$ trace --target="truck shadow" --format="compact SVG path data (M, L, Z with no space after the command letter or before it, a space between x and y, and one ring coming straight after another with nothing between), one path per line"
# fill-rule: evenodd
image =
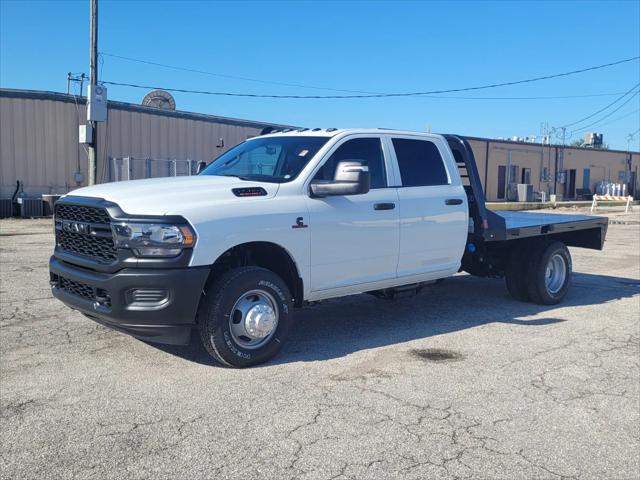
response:
M382 300L366 294L330 300L296 311L296 323L283 351L265 366L287 363L326 360L342 357L358 351L386 346L496 323L539 328L566 321L553 313L568 307L602 304L616 299L627 298L640 293L640 280L574 272L573 284L565 301L560 305L548 306L519 302L509 297L503 280L488 280L465 275L454 276L439 284L427 287L416 296L392 300ZM158 345L153 346L193 362L215 365L194 334L190 345L185 347ZM540 314L550 314L541 318Z

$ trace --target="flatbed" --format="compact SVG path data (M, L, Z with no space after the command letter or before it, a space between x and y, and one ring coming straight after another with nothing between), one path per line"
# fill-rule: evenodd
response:
M596 216L542 213L536 212L506 211L490 212L504 221L504 235L494 240L522 239L523 238L581 231L581 241L585 242L585 237L594 237L590 239L601 249L608 224L608 218Z
M467 141L462 137L454 135L444 135L452 151L463 182L468 201L470 222L467 245L462 261L462 270L477 276L507 277L507 286L514 297L522 299L530 298L531 294L526 294L522 285L527 276L533 275L531 266L527 264L527 258L538 258L545 247L556 241L568 246L603 250L609 218L597 216L554 214L535 212L507 211L492 211L487 208L484 193L473 152ZM520 283L519 292L513 289L513 283ZM518 276L517 281L511 277Z

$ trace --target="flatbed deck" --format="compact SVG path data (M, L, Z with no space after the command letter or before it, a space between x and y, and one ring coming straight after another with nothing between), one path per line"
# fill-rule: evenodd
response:
M527 228L540 228L551 225L564 225L569 228L572 226L567 224L574 224L579 222L581 226L586 222L595 222L596 224L607 223L607 218L603 217L582 215L573 215L533 212L509 211L494 211L495 214L505 219L505 225L507 230Z
M507 211L489 211L494 219L498 221L493 230L493 237L487 240L492 241L506 240L539 236L554 234L571 233L578 231L595 230L601 233L602 241L608 225L608 218L597 216L556 214L533 212Z

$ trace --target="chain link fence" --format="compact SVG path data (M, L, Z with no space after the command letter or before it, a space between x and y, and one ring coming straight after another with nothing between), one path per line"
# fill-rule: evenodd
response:
M200 162L196 160L160 159L125 157L109 157L107 180L109 182L162 177L188 176L197 174L198 166Z

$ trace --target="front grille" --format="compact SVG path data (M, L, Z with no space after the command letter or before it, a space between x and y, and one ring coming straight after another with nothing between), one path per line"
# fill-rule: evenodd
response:
M99 288L95 288L87 284L75 281L58 275L52 274L52 283L60 289L70 294L81 297L107 307L111 307L111 299L110 295L106 290Z
M76 205L64 204L57 203L55 207L56 218L88 223L103 224L110 224L110 218L105 208Z
M61 250L93 259L101 263L110 263L118 257L111 230L110 218L105 208L76 205L62 204L56 204L55 210L56 230L56 243ZM74 225L69 225L69 221L88 225L86 231L74 231ZM65 228L64 222L69 228Z
M91 236L72 232L61 231L57 231L57 243L62 249L73 253L97 259L99 261L107 263L116 259L117 255L112 238Z

